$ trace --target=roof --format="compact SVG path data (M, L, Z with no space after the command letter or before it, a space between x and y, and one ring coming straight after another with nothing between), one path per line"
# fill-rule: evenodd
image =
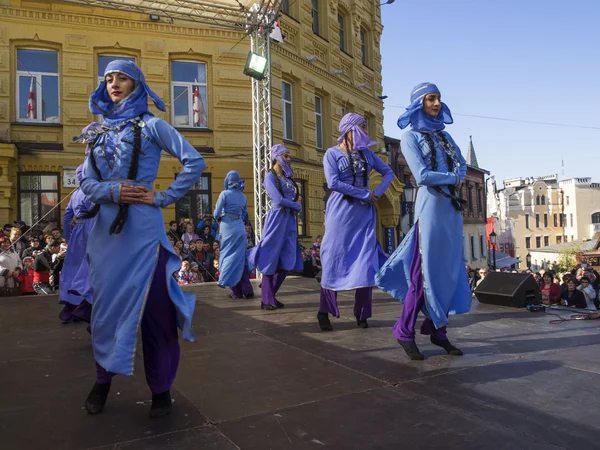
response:
M580 240L558 244L548 246L534 249L532 248L528 250L532 251L546 253L558 253L561 251L572 249L574 246L580 251L586 252L593 250L595 245L597 241L596 239L590 239L588 240Z
M469 147L468 149L466 161L468 165L474 168L479 168L479 167L476 155L473 144L472 137L471 135L470 137Z

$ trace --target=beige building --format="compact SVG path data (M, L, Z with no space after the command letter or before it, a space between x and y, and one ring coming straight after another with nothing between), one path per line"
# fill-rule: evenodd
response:
M524 267L527 253L532 255L532 266L541 266L543 260L538 257L537 249L559 245L566 242L589 240L600 228L600 184L592 183L590 178L577 178L558 181L558 174L544 177L517 178L505 180L503 188L488 193L488 206L491 214L501 219L510 219L514 228L515 255L522 260L521 267Z
M176 127L205 158L208 166L201 179L180 202L164 210L165 221L183 218L199 219L203 213L211 213L227 172L236 168L246 180L249 214L253 218L251 81L242 73L250 45L242 32L214 29L198 23L168 19L138 11L108 9L82 2L0 0L0 183L0 224L22 219L29 225L45 216L61 219L70 194L76 186L73 169L83 161L84 147L72 141L93 118L88 109L88 97L98 83L109 60L128 57L141 66L151 87L168 104L166 113L153 112ZM324 178L322 160L325 150L336 143L338 123L344 113L352 110L367 117L369 133L374 139L383 142L383 120L380 42L382 29L379 3L368 0L298 0L284 3L280 24L286 42L272 45L273 143L284 143L291 151L304 202L299 218L299 235L308 240L323 232ZM396 181L378 204L378 236L382 238L384 227L395 227L399 215L401 184ZM180 170L180 163L165 153L153 188L164 190ZM195 92L200 96L200 110L197 116L191 111ZM35 96L34 109L28 112L29 96Z

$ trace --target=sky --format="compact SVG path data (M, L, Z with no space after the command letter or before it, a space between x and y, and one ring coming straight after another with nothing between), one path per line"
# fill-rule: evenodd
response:
M402 133L395 123L408 105L411 88L423 80L435 83L442 93L442 99L452 111L454 123L446 128L466 155L471 134L480 167L488 170L496 177L499 187L503 179L558 174L560 178L591 177L593 181L600 182L600 88L600 62L598 25L600 17L600 0L396 0L393 4L380 7L384 27L381 44L383 71L383 94L389 96L384 101L384 129L387 136L400 138ZM542 125L471 117L466 115L486 116L522 121L545 122L572 126ZM577 128L573 126L599 128L595 129Z

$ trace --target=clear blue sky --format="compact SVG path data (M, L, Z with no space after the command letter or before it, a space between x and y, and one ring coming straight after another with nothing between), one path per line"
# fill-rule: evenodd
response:
M562 158L566 178L587 176L600 183L600 130L560 127L501 121L462 116L466 114L584 126L600 127L600 37L599 32L600 0L398 0L393 4L381 7L384 28L381 47L383 59L383 93L389 97L383 102L385 135L399 138L402 132L396 125L397 119L407 105L412 87L423 80L437 84L442 93L442 98L452 111L455 123L446 127L463 151L467 151L469 135L472 135L480 167L487 169L500 181L506 178L560 174Z

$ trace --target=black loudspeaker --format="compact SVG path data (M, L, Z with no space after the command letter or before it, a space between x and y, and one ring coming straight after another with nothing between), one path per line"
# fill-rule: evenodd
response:
M475 289L474 293L479 302L483 303L520 308L525 307L529 304L541 304L541 291L537 283L531 275L523 273L490 272L484 280Z

